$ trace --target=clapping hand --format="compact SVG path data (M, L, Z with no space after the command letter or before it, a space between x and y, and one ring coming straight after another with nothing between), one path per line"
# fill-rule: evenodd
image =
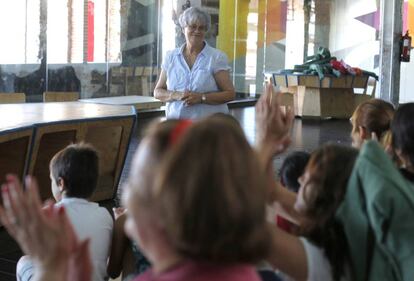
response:
M20 182L16 176L12 175L7 175L5 184L1 187L3 204L0 208L0 221L12 237L17 241L24 253L30 256L36 266L35 271L35 280L52 280L63 281L74 280L87 281L91 280L92 272L92 267L89 252L89 240L79 241L69 220L63 207L56 207L49 200L43 208L38 192L37 182L31 177L26 178L26 189L24 192Z
M284 152L288 147L290 143L290 130L292 126L294 116L290 109L287 109L284 113L280 107L280 95L274 93L272 84L266 84L265 91L256 104L256 128L257 146L259 159L266 173L268 185L268 199L269 203L273 202L277 196L277 184L274 179L273 158L275 155Z
M120 217L125 215L127 211L127 209L123 207L117 207L112 209L114 214L114 219L116 220Z
M267 157L272 157L276 154L284 152L290 143L290 130L292 126L294 116L291 110L287 108L286 112L283 112L280 107L280 95L274 93L272 84L266 84L265 91L256 104L256 113L257 143L259 150L265 150L261 152L268 154Z

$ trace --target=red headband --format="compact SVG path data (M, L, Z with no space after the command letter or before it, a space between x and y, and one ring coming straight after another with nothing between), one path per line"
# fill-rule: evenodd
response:
M170 133L169 138L169 143L170 145L174 145L181 137L187 129L191 126L193 122L191 120L187 119L182 119L184 120L180 120L178 123Z

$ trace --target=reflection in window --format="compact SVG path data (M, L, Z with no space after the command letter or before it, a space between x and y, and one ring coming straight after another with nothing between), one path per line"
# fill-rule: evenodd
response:
M40 33L41 27L47 31L47 55L48 63L116 62L120 62L121 58L120 51L121 22L120 5L120 0L111 0L105 1L91 0L14 0L12 1L0 1L0 33L3 39L0 48L0 64L31 64L40 63ZM47 23L40 20L41 1L44 1L47 6Z
M62 63L71 61L73 59L76 61L75 57L72 58L71 54L76 54L76 48L73 48L74 43L72 42L74 38L69 38L69 33L74 34L73 29L77 30L72 23L68 25L68 20L72 18L68 16L68 11L76 11L76 9L69 8L66 0L54 0L52 1L48 1L47 30L47 57L49 63ZM68 41L73 44L68 51ZM80 1L72 1L76 3ZM71 27L71 30L67 27Z
M47 42L48 46L48 63L61 63L104 62L108 61L113 62L120 62L120 0L98 1L90 0L86 1L82 0L54 0L48 2L48 27L47 32L48 38Z
M40 0L15 0L11 1L0 1L0 33L2 36L2 42L0 45L0 64L8 64L39 63L40 61L38 57L39 53L40 13Z

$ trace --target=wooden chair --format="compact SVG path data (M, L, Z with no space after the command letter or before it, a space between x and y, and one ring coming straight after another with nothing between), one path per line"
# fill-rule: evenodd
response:
M26 97L25 93L0 93L0 102L1 104L14 103L25 103L26 101Z
M152 76L153 68L152 66L148 66L144 68L142 75L145 76Z
M370 95L373 99L375 96L377 82L375 78L371 77L369 77L367 83L367 85L364 91L364 94Z
M161 68L154 67L153 70L153 75L158 77L161 72Z
M59 102L78 101L79 99L79 93L77 92L55 92L49 91L43 93L43 102Z
M279 86L279 91L280 91L279 95L281 95L280 99L281 107L282 105L285 109L286 110L289 106L293 111L294 105L295 107L294 100L294 95L295 95L297 91L295 87L291 87ZM266 82L272 83L272 85L275 85L274 78L272 77L268 77Z
M365 88L363 93L361 94L354 94L354 105L355 109L360 104L375 97L376 87L377 81L374 79L376 78L369 77Z
M40 187L39 192L42 200L52 197L50 182L49 163L53 156L60 150L70 144L83 141L92 144L100 154L99 175L96 191L90 200L95 201L99 201L111 199L116 195L117 189L123 166L125 157L128 151L129 140L133 127L135 116L130 115L120 118L105 118L101 119L67 120L62 122L54 123L37 124L35 129L36 133L33 139L33 145L31 151L31 156L28 167L28 173L36 177Z
M21 181L23 179L27 169L30 153L30 147L32 142L33 134L33 128L29 127L24 127L15 129L7 130L0 130L0 159L3 159L0 162L0 177L3 182L6 175L11 173L17 175ZM2 200L0 197L0 205L2 204Z

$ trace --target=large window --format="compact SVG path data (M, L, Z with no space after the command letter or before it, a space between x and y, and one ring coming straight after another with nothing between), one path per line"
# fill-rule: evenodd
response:
M116 88L110 86L111 80L108 73L112 65L120 65L122 61L121 42L127 40L127 33L122 40L122 17L121 5L124 4L124 18L128 17L129 10L125 4L132 1L119 0L14 0L12 1L0 1L0 33L3 39L0 48L0 92L25 92L28 101L40 101L44 91L79 91L83 97L101 96L124 93ZM116 90L111 94L111 88Z
M0 47L0 64L14 64L39 63L40 59L39 59L40 13L40 0L15 0L11 1L0 1L0 32L2 40Z
M231 76L237 92L241 96L256 95L262 92L264 74L301 64L307 56L313 55L319 46L328 47L333 55L351 65L378 73L379 51L379 18L380 0L86 0L0 0L0 32L2 39L0 46L0 92L25 92L31 102L31 96L40 96L45 90L60 91L79 91L82 97L92 97L126 95L151 95L162 60L166 52L184 43L176 22L178 17L187 6L203 7L212 17L212 28L206 36L207 43L227 53L231 70ZM414 0L405 0L404 5L404 30L414 28ZM413 63L402 65L402 83L408 101L411 95L412 80L408 79L413 71Z
M46 40L47 63L53 64L58 63L108 62L121 62L120 42L121 28L120 0L110 0L106 1L98 0L14 0L12 1L0 1L0 33L3 39L0 48L0 64L27 64L40 63L42 49Z
M98 63L109 62L121 62L120 45L121 26L120 21L120 0L103 1L99 0L54 0L48 1L47 24L47 37L48 63L71 63L94 62Z

